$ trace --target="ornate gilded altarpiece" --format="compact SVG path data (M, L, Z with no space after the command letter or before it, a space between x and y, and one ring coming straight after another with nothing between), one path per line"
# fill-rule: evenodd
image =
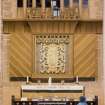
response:
M33 35L33 46L34 44L33 48L34 46L33 50L34 49L33 53L34 57L33 62L33 71L34 76L36 76L41 75L39 76L44 77L48 76L49 78L49 75L55 77L60 77L65 76L63 77L69 76L67 77L72 76L73 76L73 63L72 65L73 61L72 57L73 51L73 40L72 35L64 34L65 35L59 34L41 34L37 35Z

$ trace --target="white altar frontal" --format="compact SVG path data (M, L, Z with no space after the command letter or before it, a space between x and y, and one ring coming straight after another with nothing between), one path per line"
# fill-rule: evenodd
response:
M79 93L83 93L84 96L85 94L85 87L81 85L76 84L72 85L65 85L67 84L63 85L55 85L51 84L53 85L47 85L49 84L43 85L44 84L40 85L32 85L26 84L28 85L22 85L21 88L21 95L22 97L22 93L25 92L68 92L72 93L70 92L74 93L78 92Z
M46 90L45 91L47 90L52 91L52 90L57 91L61 90L64 91L62 90L67 91L65 90L72 91L83 91L84 90L84 86L80 85L49 85L51 86L47 85L22 85L21 88L23 91L39 91L44 90L42 91Z

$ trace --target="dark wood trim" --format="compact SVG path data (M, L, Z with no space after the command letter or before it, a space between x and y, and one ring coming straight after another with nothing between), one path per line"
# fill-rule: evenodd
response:
M25 92L25 90L22 92L34 93L32 92L43 93L47 92L54 93L82 93L82 90L31 90L27 91L27 89Z
M60 83L63 79L65 83L71 83L76 81L76 80L75 76L74 78L52 78L52 82L55 83ZM39 79L41 83L47 83L48 82L48 78L31 78L30 76L29 81L35 83L33 82L38 82ZM91 81L95 81L96 80L95 77L79 77L79 81L81 82L82 81L88 81L86 82ZM10 77L10 81L14 81L14 82L18 81L23 82L21 81L26 81L26 77Z
M43 19L45 18L33 19L35 18L29 19L24 18L22 19L2 19L4 22L9 21L7 22L20 21L29 21L29 22L33 21L31 22L35 21L33 22L38 21L36 22L40 21L38 22L42 21L40 22L45 21L65 21L63 22L68 21L74 21L87 22L102 22L104 20L102 19L60 19L62 18L54 19Z

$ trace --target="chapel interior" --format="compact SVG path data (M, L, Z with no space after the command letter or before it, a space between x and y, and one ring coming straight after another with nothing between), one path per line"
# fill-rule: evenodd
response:
M79 101L79 96L85 96L87 100L88 105L104 105L104 97L103 88L104 90L103 81L102 54L103 23L103 0L1 0L2 6L2 11L1 9L2 17L2 21L0 21L2 33L0 37L1 50L0 55L1 62L0 63L1 68L0 71L0 105L77 105Z

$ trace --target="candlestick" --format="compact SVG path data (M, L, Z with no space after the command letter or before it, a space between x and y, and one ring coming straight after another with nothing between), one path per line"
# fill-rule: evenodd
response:
M52 80L52 78L50 76L48 80L48 85L51 86Z
M78 76L76 76L76 82L78 85L79 81Z
M29 76L27 76L26 80L26 84L30 83L29 82Z

